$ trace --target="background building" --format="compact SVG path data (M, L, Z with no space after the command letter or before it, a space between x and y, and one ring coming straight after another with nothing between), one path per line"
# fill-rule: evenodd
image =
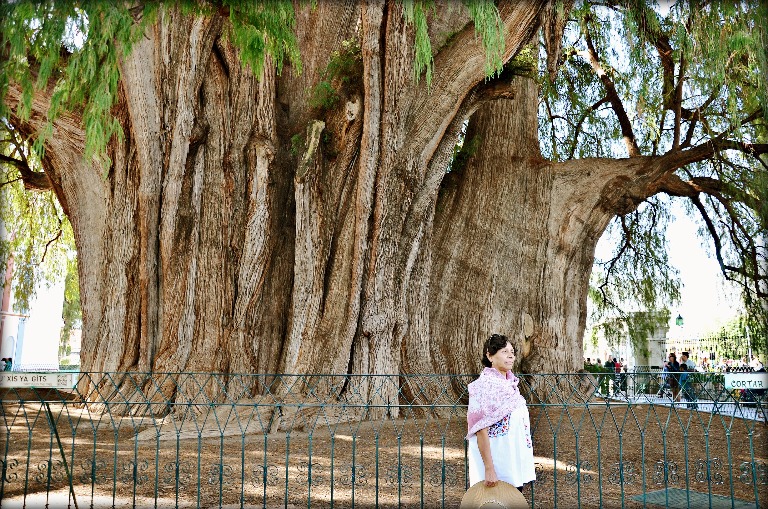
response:
M613 324L611 328L619 330L618 334L608 338L603 332L603 327L598 324L585 334L584 349L584 358L590 358L593 363L599 358L602 364L609 358L625 359L624 364L628 365L629 369L639 368L643 370L644 368L661 367L666 359L668 336L670 329L665 320L659 320L660 325L656 327L646 327L643 339L633 344L625 322ZM636 318L643 318L644 311L632 314Z

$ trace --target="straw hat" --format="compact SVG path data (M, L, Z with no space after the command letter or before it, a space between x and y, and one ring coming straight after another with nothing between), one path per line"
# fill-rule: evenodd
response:
M494 487L485 487L485 481L480 481L472 486L464 495L461 502L460 509L527 509L529 506L526 500L520 491L509 483L500 480Z

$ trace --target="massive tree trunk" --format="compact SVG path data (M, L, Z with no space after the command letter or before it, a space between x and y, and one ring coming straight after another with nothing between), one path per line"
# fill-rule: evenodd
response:
M514 80L514 97L483 106L472 118L466 133L465 147L470 147L468 160L449 174L443 182L437 207L432 247L433 265L431 277L430 316L433 336L441 338L442 352L451 371L473 372L479 369L482 343L491 332L507 334L516 345L522 370L528 372L569 372L582 367L582 337L586 319L586 297L596 243L614 212L600 206L601 189L606 182L606 172L611 170L586 161L555 165L541 157L537 134L537 87L531 79L519 77Z
M469 123L464 144L465 161L444 178L437 203L431 252L432 264L429 296L431 336L439 339L440 354L450 372L476 372L480 367L481 344L492 333L507 334L517 346L520 371L527 373L564 373L583 369L582 343L586 320L587 293L596 244L612 217L634 211L639 204L665 186L671 172L685 163L688 153L673 153L658 157L634 157L626 159L584 159L552 164L540 154L537 126L538 91L534 80L518 76L512 81L513 95L482 106Z
M521 347L524 370L570 370L580 367L586 289L595 243L610 217L626 208L625 197L643 195L657 174L642 157L620 162L582 161L559 165L546 162L538 151L535 85L501 76L485 82L485 51L465 10L449 3L430 27L435 57L431 87L413 77L413 28L405 24L401 3L365 2L326 2L300 8L297 18L303 73L288 67L279 76L270 64L259 78L243 65L227 37L228 21L219 14L199 18L168 8L121 62L120 98L114 109L126 136L109 144L109 161L83 161L84 137L77 112L59 118L47 147L45 169L72 222L78 248L84 330L81 357L83 371L394 374L404 372L476 372L479 344L489 332L507 332ZM538 29L545 2L501 2L500 12L506 33L504 59L513 57ZM334 50L342 50L344 40L357 62L333 105L314 107L310 99ZM209 397L219 389L187 383L179 392L175 378L158 375L146 390L153 399L193 400L202 389ZM477 108L466 137L480 142L468 164L443 178L462 125ZM31 120L11 119L30 138L43 124L49 90L38 94ZM351 389L384 404L397 397L396 388L365 381ZM99 386L103 397L120 388L121 380L98 379L83 390ZM19 100L18 89L11 89L10 101Z

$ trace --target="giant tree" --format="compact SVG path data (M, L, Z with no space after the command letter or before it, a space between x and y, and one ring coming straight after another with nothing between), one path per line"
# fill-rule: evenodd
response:
M716 122L704 119L707 108L742 93L730 83L711 90L714 100L691 105L702 89L684 87L695 64L674 65L695 55L663 32L680 25L676 17L661 27L656 13L635 5L600 6L632 26L627 39L637 50L656 47L660 102L654 110L663 116L656 139L643 140L622 102L641 78L618 83L602 56L609 27L599 25L589 4L579 4L572 15L584 36L560 49L562 32L572 24L569 2L479 2L455 3L386 2L293 4L222 1L209 4L145 4L112 6L101 2L19 2L3 7L3 97L9 123L39 156L41 169L20 165L25 183L53 189L70 219L78 248L84 335L83 368L93 371L165 371L387 373L477 370L477 345L491 331L505 332L521 344L524 370L570 370L580 367L587 290L595 243L613 216L625 217L656 192L696 196L717 186L712 177L680 174L697 162L717 160L726 148L760 156L762 145L753 142L764 120L755 102L741 103ZM536 119L538 104L536 49L521 53L542 28L549 80L544 95L570 124L553 128L554 143L544 143L549 160L542 156ZM747 204L731 216L746 229L766 222L750 212L751 194L724 187L743 183L738 179L716 190L726 203ZM724 52L744 61L744 84L755 78L754 47L747 45ZM753 282L761 278L749 260L743 265L723 264ZM568 72L591 84L582 97L567 88L577 82ZM748 28L749 11L728 13ZM626 141L624 155L610 142L616 135ZM601 106L610 106L615 123L603 115ZM754 243L732 251L748 256ZM707 23L706 11L691 26ZM652 72L653 60L637 68ZM765 169L750 165L761 179ZM583 143L585 134L600 142Z

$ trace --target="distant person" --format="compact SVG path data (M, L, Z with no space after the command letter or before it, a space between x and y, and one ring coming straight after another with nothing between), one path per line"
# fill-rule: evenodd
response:
M616 357L613 358L614 370L614 378L613 382L614 386L614 395L620 392L621 373L622 363L618 361Z
M665 368L668 373L668 384L672 392L672 399L674 403L680 400L680 393L679 376L680 366L675 353L670 353L668 357L668 361L664 364Z
M12 358L6 358L6 362L3 369L4 371L8 371L8 372L12 371L12 367L13 361L12 363Z
M606 374L601 377L603 379L602 383L602 387L604 390L604 394L608 397L611 393L611 375ZM609 356L603 366L605 370L611 373L615 373L615 365L613 360Z
M622 372L620 375L620 389L626 396L627 394L627 388L628 372L628 368L627 364L623 364L622 368Z
M696 371L696 364L694 360L690 358L689 353L690 352L684 351L681 354L681 363L685 363L687 368L687 371Z
M665 389L669 388L672 392L673 401L677 398L679 393L679 381L676 374L679 370L679 364L676 359L676 354L670 353L667 361L664 361L662 373L662 383L657 396L661 397L664 396Z
M685 362L679 363L680 369L679 381L682 398L686 400L688 408L696 408L695 401L696 399L693 391L692 376L693 371L690 370Z

